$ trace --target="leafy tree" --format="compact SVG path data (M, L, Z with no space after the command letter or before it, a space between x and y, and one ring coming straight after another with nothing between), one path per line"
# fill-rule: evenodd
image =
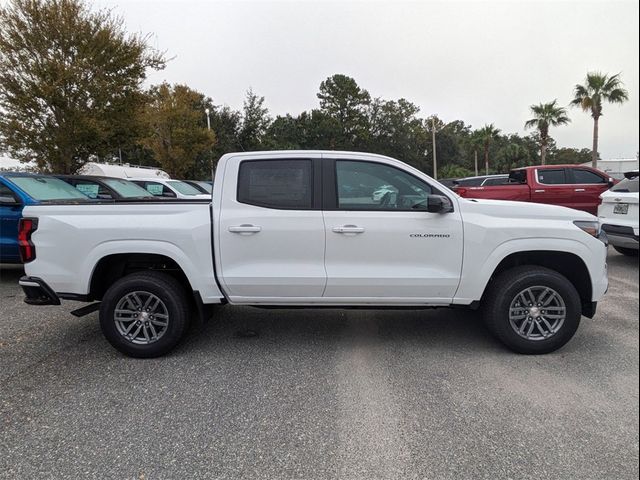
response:
M590 113L593 119L593 137L592 160L592 166L597 169L598 155L599 120L602 115L603 103L607 102L615 104L622 104L630 98L620 78L620 74L612 75L605 74L598 72L589 72L586 77L584 84L577 84L574 89L574 97L570 105L581 107L583 111Z
M422 120L417 117L420 108L403 98L396 101L386 101L379 99L375 99L370 106L368 123L369 127L368 135L360 137L368 142L362 146L364 150L396 157L416 167L424 170L426 157L425 153L428 143L427 131Z
M153 151L155 158L163 169L173 177L184 178L188 172L192 172L198 157L211 150L216 141L213 131L209 131L203 123L204 110L202 108L204 101L204 95L184 85L176 85L172 87L166 83L150 88L148 96L150 100L145 113L145 118L147 126L147 134L143 141L143 145Z
M0 147L22 162L35 161L41 170L62 173L73 173L92 156L107 156L119 148L133 145L140 132L139 111L145 105L141 87L148 68L161 69L166 64L163 56L149 48L146 37L126 34L122 27L122 21L104 10L94 12L81 0L11 0L0 8L0 111Z
M242 121L238 135L238 142L243 151L259 150L266 132L271 120L268 114L268 110L264 105L264 97L258 97L250 88L246 94L243 109Z
M455 179L468 177L473 175L473 172L470 170L461 166L457 165L448 164L439 170L439 178L443 179L446 178L451 178Z
M498 150L497 157L497 161L499 169L502 173L508 173L511 169L522 166L526 166L527 162L529 159L529 152L527 148L517 143L510 143Z
M534 128L538 130L540 138L540 160L542 165L545 165L549 136L549 127L554 126L566 125L572 121L568 118L566 108L557 105L557 99L547 103L541 103L537 105L531 105L530 109L533 115L533 118L525 122L525 129Z
M367 110L371 102L371 97L367 91L359 87L353 78L341 74L337 74L322 81L317 96L320 101L320 110L336 120L340 129L340 138L336 139L338 148L352 148L364 143L364 138L369 130Z
M484 153L484 157L486 174L489 175L489 150L492 142L499 136L500 130L496 128L493 124L486 124L485 126L478 130L478 137L482 143Z
M563 147L565 148L554 149L549 163L558 164L583 164L591 161L591 150L587 148L579 149Z
M225 154L241 150L238 137L241 125L241 116L240 112L235 111L226 106L215 106L211 104L207 106L210 110L210 116L211 128L215 134L216 138L216 142L212 150L212 166L215 167L215 164L220 157Z

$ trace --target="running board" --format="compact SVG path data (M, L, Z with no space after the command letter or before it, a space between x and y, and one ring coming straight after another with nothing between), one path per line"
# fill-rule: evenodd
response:
M82 317L99 310L101 302L96 302L91 304L72 311L70 313L76 317Z

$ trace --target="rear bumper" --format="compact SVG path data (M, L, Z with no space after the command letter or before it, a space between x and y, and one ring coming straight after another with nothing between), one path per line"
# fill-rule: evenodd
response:
M638 249L639 243L639 237L631 226L622 226L603 223L602 225L602 229L607 235L609 239L609 243L614 246L634 249Z
M19 281L19 284L22 288L25 294L25 303L32 305L60 305L60 299L58 296L45 281L37 277L22 276Z

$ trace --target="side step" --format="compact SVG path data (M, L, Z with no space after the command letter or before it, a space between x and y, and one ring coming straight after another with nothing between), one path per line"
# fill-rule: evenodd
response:
M75 310L71 311L70 313L76 317L82 317L99 310L101 302L96 302L91 304L90 304Z

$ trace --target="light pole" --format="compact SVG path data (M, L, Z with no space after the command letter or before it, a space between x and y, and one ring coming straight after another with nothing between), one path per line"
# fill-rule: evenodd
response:
M438 179L437 168L436 142L436 132L435 121L435 117L436 116L432 117L432 135L433 157L433 176L436 181Z
M211 130L210 119L210 109L208 108L206 108L205 111L207 118L207 126L208 130Z

